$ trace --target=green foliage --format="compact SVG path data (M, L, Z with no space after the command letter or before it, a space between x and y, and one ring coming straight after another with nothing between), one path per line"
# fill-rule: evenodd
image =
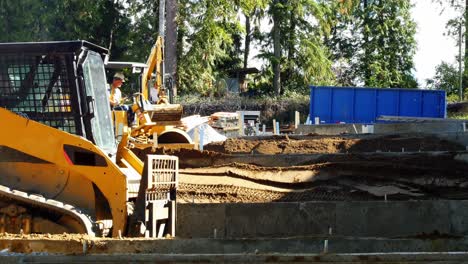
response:
M129 48L127 56L129 60L145 62L151 51L152 47L157 39L159 27L158 23L159 11L159 1L155 0L125 0L128 7L127 10L130 17L138 18L133 21L130 26L130 30L127 42Z
M260 74L248 76L256 81L250 86L260 94L273 94L273 80L280 80L281 93L288 96L294 93L308 94L308 85L345 85L362 84L380 87L415 87L416 83L412 75L413 64L415 23L411 19L409 10L411 6L409 0L300 0L294 1L277 0L178 0L177 28L177 80L179 92L188 94L196 92L204 95L213 94L217 88L215 84L235 69L242 68L245 59L254 44L259 52L258 57L265 62ZM4 23L0 30L0 41L30 41L83 39L111 49L111 60L122 60L145 61L158 34L159 0L28 0L17 1L3 0L0 4L0 18ZM277 26L268 33L261 26L267 20ZM240 21L241 13L249 19L248 26Z
M436 66L436 70L435 75L433 78L426 81L429 88L445 90L447 94L447 97L454 95L458 97L459 89L459 74L458 69L455 65L444 62Z
M233 31L239 31L240 25L235 21L236 10L230 0L219 0L215 1L207 0L195 1L180 1L180 9L186 10L184 20L186 24L184 34L183 45L179 59L178 76L179 85L181 92L196 91L203 94L208 94L212 87L215 80L219 73L216 68L216 63L228 58L229 51L233 42Z
M449 103L459 102L459 95L452 93L448 95L447 94L446 101Z
M274 4L270 4L269 11L270 16L277 21L280 38L281 57L274 56L274 50L272 50L274 39L274 27L270 34L264 36L260 40L263 47L258 57L263 59L269 63L263 70L262 75L263 81L267 81L271 83L274 75L274 71L269 69L276 63L280 63L280 73L282 90L301 91L307 90L308 84L333 84L334 77L331 68L331 63L328 50L323 41L324 36L327 36L330 32L330 21L325 14L331 12L329 5L320 1L301 0L299 1L278 1ZM266 82L259 82L262 86Z
M449 113L448 118L457 119L464 120L468 120L468 114L466 113L452 113L454 114L450 114Z
M341 63L335 65L335 72L339 73L338 82L344 85L362 85L376 87L392 87L415 88L417 84L412 72L414 67L413 58L416 48L416 42L414 36L416 32L416 24L411 18L410 10L411 4L409 0L362 0L357 6L350 3L347 7L349 12L339 13L332 19L336 20L336 25L332 30L333 36L326 42L332 50L332 57Z
M188 116L198 114L202 116L210 115L216 112L227 111L232 112L244 110L254 110L261 111L261 122L268 125L274 119L282 123L294 120L293 116L295 111L299 111L304 122L309 110L309 96L293 92L288 92L287 96L274 97L270 96L266 96L254 98L245 97L233 94L229 94L221 99L217 99L210 97L205 97L194 94L187 94L181 97L180 100L184 108L184 115Z
M124 9L121 3L110 0L103 0L99 1L91 0L23 0L19 1L9 0L2 0L0 3L0 20L3 21L3 25L0 29L0 42L25 41L74 40L79 39L86 40L108 48L112 46L112 53L115 59L119 59L128 48L127 41L130 21L125 12L120 11ZM112 38L113 32L117 34Z
M40 18L40 14L43 9L40 2L33 0L17 1L9 0L0 1L0 21L2 21L2 26L0 26L0 41L4 42L21 41L41 40L44 36L46 32L42 28L42 18Z
M463 70L462 81L462 85L466 90L468 87L468 29L468 10L465 9L468 7L468 0L432 0L438 3L443 7L443 11L448 7L452 7L456 12L457 15L448 21L446 26L447 30L447 35L453 37L456 41L457 45L462 45L464 52L456 59L464 65Z
M443 62L436 66L435 74L433 78L426 80L427 85L429 88L436 89L445 90L447 95L447 102L460 102L460 97L459 93L460 91L460 74L459 70L458 65ZM463 97L461 101L466 100L468 92L468 88L462 85L463 89Z

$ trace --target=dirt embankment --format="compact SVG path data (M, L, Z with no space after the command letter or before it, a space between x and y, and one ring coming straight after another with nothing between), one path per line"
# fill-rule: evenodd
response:
M93 237L92 237L86 234L71 234L67 233L59 234L18 234L4 233L0 233L0 239L6 240L4 239L17 240L26 239L45 240L49 240L70 241L83 241L95 239L97 238Z
M464 146L431 136L412 136L408 137L396 136L388 136L363 138L333 137L317 136L304 139L294 139L287 136L279 136L273 138L262 140L254 140L231 138L223 142L212 143L204 147L205 150L229 154L304 154L319 153L350 153L373 152L395 152L442 151L449 151L464 150Z
M468 199L468 182L465 178L465 173L468 169L468 162L459 160L457 151L465 150L464 146L431 136L408 135L396 136L372 136L359 137L333 136L278 136L261 139L230 139L221 143L213 143L205 146L205 151L191 150L170 150L158 149L157 154L177 155L180 159L180 183L177 196L181 202L209 203L224 202L230 203L241 202L268 202L330 200L350 201L355 200L380 200L386 197L390 200L429 199ZM141 157L151 153L150 149L133 151ZM428 151L445 151L442 153L434 153Z
M178 194L182 201L189 202L257 202L328 200L339 200L343 201L360 200L383 200L385 197L390 200L429 199L468 199L468 181L466 177L468 166L467 161L459 160L458 153L440 153L436 155L428 153L417 153L398 155L383 153L367 154L329 155L307 162L300 166L282 167L258 167L253 165L239 164L200 168L194 168L181 170L180 185Z

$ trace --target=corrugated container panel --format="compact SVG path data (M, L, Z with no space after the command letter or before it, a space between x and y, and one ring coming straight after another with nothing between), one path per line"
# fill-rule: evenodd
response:
M310 117L313 122L317 116L322 123L375 123L377 118L382 115L395 116L423 117L442 118L446 118L446 96L445 91L441 90L406 89L394 88L378 88L344 87L311 86L310 101Z

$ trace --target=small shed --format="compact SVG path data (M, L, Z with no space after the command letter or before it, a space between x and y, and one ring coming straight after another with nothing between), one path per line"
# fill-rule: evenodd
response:
M235 69L228 71L228 78L226 78L227 90L232 93L238 93L247 91L248 87L248 79L245 77L249 74L256 74L260 72L261 71L254 67L250 67L252 68L243 68Z

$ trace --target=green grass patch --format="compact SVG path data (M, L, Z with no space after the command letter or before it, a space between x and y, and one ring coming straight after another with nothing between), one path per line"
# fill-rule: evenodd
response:
M468 120L468 113L448 113L448 118L457 119L464 120Z

